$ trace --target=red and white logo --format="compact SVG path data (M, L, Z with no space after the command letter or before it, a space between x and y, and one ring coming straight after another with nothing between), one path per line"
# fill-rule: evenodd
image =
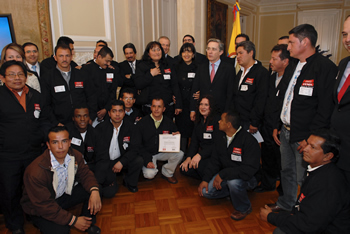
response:
M213 132L213 125L209 126L207 126L206 131L209 132Z
M254 78L247 78L245 82L247 84L248 84L252 85L254 81Z
M164 73L169 73L170 74L171 73L171 69L169 67L168 69L164 69Z
M169 131L163 131L163 134L169 134Z
M232 153L237 155L241 155L242 154L242 150L243 149L234 147L233 150L233 152Z
M314 87L314 79L310 80L304 80L302 84L302 86L310 87Z
M88 146L87 149L88 152L94 152L94 147L90 146Z
M35 111L36 110L41 110L40 105L38 104L34 104Z
M298 200L299 203L303 202L302 201L305 197L305 196L302 192Z
M130 142L130 136L127 136L123 138L123 142Z
M75 86L75 88L84 88L83 82L74 82Z

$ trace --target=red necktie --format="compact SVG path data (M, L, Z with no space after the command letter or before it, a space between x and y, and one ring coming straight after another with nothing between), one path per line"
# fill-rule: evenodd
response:
M213 64L211 64L212 68L210 75L211 82L212 84L215 74L215 64L211 63Z
M340 102L340 101L348 88L350 84L350 73L347 78L346 79L346 80L338 94L338 102Z

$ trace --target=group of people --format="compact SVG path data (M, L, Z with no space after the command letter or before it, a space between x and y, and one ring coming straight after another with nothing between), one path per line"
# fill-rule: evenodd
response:
M279 197L275 204L268 204L260 210L261 219L276 225L275 233L345 233L350 230L350 162L347 153L350 126L347 122L350 78L350 56L341 61L339 67L316 50L317 33L312 25L302 24L289 31L289 36L282 37L272 49L269 71L257 60L255 46L244 33L236 37L236 58L229 58L224 55L224 45L219 39L208 39L205 56L196 51L194 37L185 34L179 54L173 58L169 55L170 41L165 35L147 45L140 61L136 59L136 47L131 43L124 44L123 50L126 60L120 63L113 60L114 54L105 41L97 41L93 59L80 66L73 61L74 41L67 37L59 37L53 56L38 63L38 47L30 42L20 45L12 43L4 47L1 56L0 78L3 84L0 88L0 157L0 205L5 218L6 227L14 233L23 233L24 213L44 233L68 233L72 227L91 233L100 233L99 227L95 226L96 215L102 208L101 197L112 198L118 192L117 174L123 175L123 184L130 192L137 193L140 174L147 180L153 180L158 172L157 161L166 161L161 168L161 175L168 183L177 184L174 173L178 166L181 174L199 179L198 195L211 199L230 197L234 209L230 217L235 220L242 220L253 210L246 190L263 192L276 190L276 181L280 178ZM159 134L181 134L180 152L163 152L159 147ZM350 16L344 23L343 44L350 53ZM83 202L81 216L70 214L66 209ZM259 131L265 140L260 146L255 136ZM301 188L298 197L298 184Z

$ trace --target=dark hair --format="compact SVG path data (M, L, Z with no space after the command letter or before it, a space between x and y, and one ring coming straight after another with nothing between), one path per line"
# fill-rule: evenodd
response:
M69 44L74 44L74 41L70 38L66 36L61 36L57 41L57 45L61 44L65 44L65 45L69 46Z
M64 44L57 44L55 48L55 56L57 54L57 50L60 49L68 49L72 55L72 51L70 47L68 46L70 45Z
M114 55L112 51L109 47L105 46L104 45L98 53L98 55L99 55L103 58L107 56L108 55L110 55L113 59Z
M236 131L241 125L241 119L239 113L236 111L228 110L230 111L226 111L223 113L226 113L225 120L226 118L226 122L230 122L234 129L235 127Z
M326 154L330 152L333 153L334 156L331 161L333 162L337 161L338 157L339 157L339 153L341 142L340 138L339 137L335 131L333 130L322 128L324 129L320 129L312 131L310 135L316 136L325 139L325 141L321 146L321 147L323 150L324 154Z
M271 53L274 51L276 52L281 51L280 55L279 56L281 60L288 59L290 58L290 54L288 50L287 49L288 46L285 44L279 44L277 45L276 45L272 48Z
M194 57L192 59L193 62L195 59L196 50L193 44L191 43L184 43L181 47L179 51L179 54L180 62L183 62L182 55L182 53L186 51L190 51L193 52Z
M163 99L160 97L156 97L152 99L151 104L151 106L154 100L158 101L162 101L163 103L164 108L165 107L165 103Z
M244 41L240 42L240 43L236 45L236 52L238 48L241 47L249 53L252 51L253 51L253 59L255 59L256 51L254 43L250 41Z
M23 72L27 78L27 70L24 64L21 62L14 60L9 60L11 61L7 61L1 66L0 71L0 73L4 78L5 76L6 69L10 67L15 65L20 66L23 71Z
M317 40L318 36L317 32L313 26L309 24L302 24L295 27L291 30L290 29L289 34L294 34L294 36L298 38L300 42L305 38L308 38L310 41L312 47L315 47L316 45Z
M244 34L238 34L235 39L235 42L238 37L242 37L245 38L246 41L250 41L250 39L248 35Z
M122 106L124 111L125 111L125 105L123 101L121 100L113 99L115 100L112 100L108 109L108 111L111 111L113 105L114 106Z
M194 44L195 40L193 36L188 34L186 34L183 38L183 43L184 41L185 36L186 37L190 37L192 40Z
M48 133L47 135L47 139L48 143L50 139L49 137L49 134L53 132L56 133L64 131L67 131L69 135L69 139L70 137L70 135L68 130L66 126L55 126L51 128L50 128Z
M96 46L98 43L102 43L105 45L103 46L108 46L108 43L106 41L102 40L98 40L96 43Z
M74 115L75 110L80 109L88 109L89 112L89 109L87 105L88 104L82 103L78 104L76 104L73 108L73 117Z
M150 61L152 60L149 55L149 51L154 48L154 47L159 46L160 50L161 48L162 56L160 60L162 62L164 61L165 55L164 51L160 43L156 41L152 41L148 43L144 52L143 57L142 55L142 60L146 61Z
M27 42L22 45L22 49L24 50L26 46L35 46L37 50L39 50L37 45L31 42Z
M215 116L217 112L217 109L212 95L203 95L205 96L201 96L197 103L197 106L195 114L195 123L199 123L203 118L203 117L199 111L200 102L204 99L207 99L209 102L210 112L206 120L206 124L211 123Z
M289 39L289 36L282 36L277 40Z
M122 90L119 96L121 98L123 98L123 96L125 93L129 94L133 94L133 95L135 99L135 91L133 89L129 88L126 88Z
M136 49L134 45L135 44L129 43L125 44L123 47L123 51L125 55L125 49L127 48L131 48L135 54L137 53Z

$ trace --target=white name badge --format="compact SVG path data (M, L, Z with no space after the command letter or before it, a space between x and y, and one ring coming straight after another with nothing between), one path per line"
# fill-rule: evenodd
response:
M34 117L38 119L40 116L40 110L35 110L34 113Z
M114 78L114 74L112 73L107 73L106 76L107 74L107 78L113 79Z
M299 95L308 96L312 96L313 91L313 87L305 87L301 86L299 90Z
M74 137L73 137L71 141L72 144L79 146L81 145L81 140Z
M164 79L165 80L170 80L171 78L170 74L165 74L163 75Z
M56 86L54 87L55 93L63 92L67 91L65 89L65 86L63 85L59 85L61 86Z
M128 143L123 143L123 147L125 151L128 147Z
M203 138L206 139L212 139L212 137L211 133L203 133Z
M195 73L188 73L188 78L195 78Z
M241 162L242 160L241 156L236 155L232 154L231 155L231 160Z
M241 85L241 91L247 91L248 89L248 85Z

